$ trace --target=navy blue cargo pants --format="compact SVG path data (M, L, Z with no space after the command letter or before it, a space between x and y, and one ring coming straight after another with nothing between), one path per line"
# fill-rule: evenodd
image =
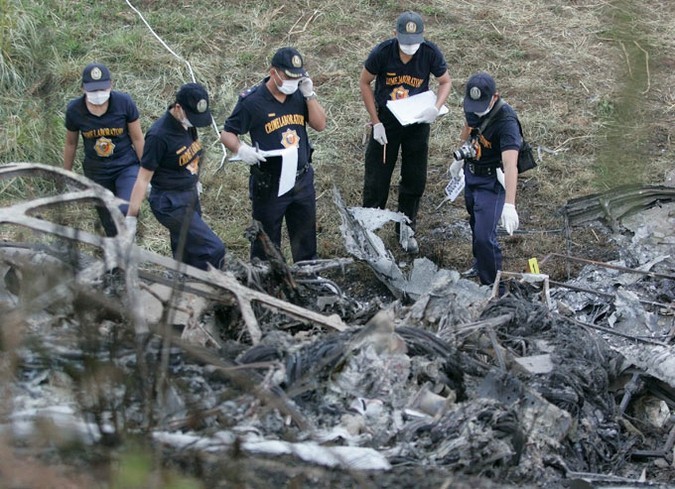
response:
M383 146L371 138L366 149L365 158L365 168L363 194L363 207L386 209L390 188L392 175L398 158L399 150L401 154L401 175L398 192L398 210L407 216L411 222L411 228L415 228L416 221L420 200L426 187L430 125L420 123L402 126L391 112L387 109L381 109L378 114L385 128L388 142L386 146L386 154Z
M498 242L496 229L501 216L505 200L505 192L495 175L483 176L478 176L471 173L465 163L465 200L466 208L470 216L470 225L472 232L472 250L474 258L474 265L481 283L487 285L493 284L498 270L502 268L502 253Z
M200 203L196 187L183 191L171 190L160 190L153 187L149 199L152 211L158 221L168 229L170 233L171 247L174 259L203 270L207 269L209 264L216 268L221 268L225 253L225 246L219 238L202 219Z
M316 220L316 199L313 166L307 165L306 170L297 177L294 187L282 196L277 196L278 190L278 177L267 191L261 192L256 186L256 179L252 174L249 181L249 194L252 204L252 218L260 222L265 232L276 247L281 250L281 230L282 222L285 218L292 256L294 262L317 259ZM251 258L267 259L262 244L256 239L251 247Z
M140 167L138 163L118 169L115 173L106 175L94 174L90 174L85 170L85 175L92 180L109 190L116 196L128 202L130 198ZM106 236L116 236L117 232L115 225L106 208L96 208ZM128 209L128 204L124 204L118 208L125 217Z

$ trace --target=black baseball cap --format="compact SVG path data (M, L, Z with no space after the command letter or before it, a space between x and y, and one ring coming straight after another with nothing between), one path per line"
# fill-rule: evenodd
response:
M85 91L90 91L105 90L111 87L111 77L110 72L105 65L98 63L90 63L84 69L82 75L82 86Z
M485 111L488 107L493 96L496 92L496 85L494 80L487 72L478 72L471 76L467 82L463 104L465 112L480 113Z
M304 62L302 57L298 51L291 47L282 47L274 55L271 61L271 66L281 70L290 78L299 78L307 76L307 73L304 67Z
M411 11L406 11L399 16L397 22L397 39L400 44L409 45L416 44L420 44L424 42L424 38L423 34L424 30L424 24L420 15Z
M209 108L209 97L205 88L200 83L189 83L181 86L176 94L176 101L184 110L189 121L196 127L203 127L211 124L212 118Z

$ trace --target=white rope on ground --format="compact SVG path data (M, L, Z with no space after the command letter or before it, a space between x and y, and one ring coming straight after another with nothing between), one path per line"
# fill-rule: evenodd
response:
M135 12L153 35L162 45L163 47L179 60L186 64L189 71L192 82L197 82L192 68L189 62L170 48L167 44L154 30L147 21L139 10L128 0L126 0L127 5ZM220 143L223 152L223 156L221 160L220 164L216 170L216 172L222 168L223 168L227 155L226 149L224 145ZM216 123L212 116L211 118L212 126L215 132L218 142L220 134Z

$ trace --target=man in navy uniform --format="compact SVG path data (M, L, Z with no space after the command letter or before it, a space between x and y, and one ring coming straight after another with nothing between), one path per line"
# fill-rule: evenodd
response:
M294 262L317 259L316 224L316 200L314 182L314 171L311 165L312 150L306 126L321 132L326 126L326 115L314 91L313 83L306 71L301 53L291 47L285 47L278 50L273 56L267 77L261 83L241 93L232 113L225 122L220 140L231 151L250 166L249 195L252 205L252 217L260 223L272 242L280 249L282 221L285 217ZM291 147L297 148L297 170L294 187L278 196L282 162L282 156L263 156L260 151L282 150ZM261 242L257 240L252 245L250 258L267 259ZM239 136L249 133L252 145L241 141Z
M454 161L450 168L451 176L465 175L465 204L470 216L470 224L473 236L472 245L474 265L464 276L477 275L481 283L487 285L493 284L498 270L502 268L502 254L497 238L497 225L501 224L510 236L519 227L519 220L515 206L518 170L517 165L518 155L522 140L520 128L515 111L501 99L494 80L488 73L480 72L471 76L467 83L463 105L466 121L460 136L461 142L472 145L476 157ZM494 112L483 132L479 131L480 125Z
M144 152L141 161L141 168L131 196L127 218L127 223L133 235L136 225L136 220L149 182L152 186L149 201L152 212L160 223L169 229L173 256L177 260L205 271L209 265L220 269L225 253L225 245L203 220L197 188L200 161L203 151L196 127L208 126L212 120L209 107L209 98L206 89L198 83L189 83L180 87L175 96L175 102L170 105L164 115L151 126L146 135Z
M69 102L66 110L65 125L67 130L64 151L63 165L66 170L72 170L78 143L78 135L82 137L84 148L83 173L90 179L109 190L122 199L128 202L139 170L139 161L143 153L144 141L139 116L139 112L132 98L126 93L112 90L112 81L109 69L101 63L90 63L82 71L82 85L83 95ZM108 236L113 236L117 233L115 226L107 211L97 208L104 230ZM127 211L127 206L123 205L119 208L124 215Z
M417 13L407 11L400 15L396 24L395 37L379 44L370 52L360 76L360 92L372 125L372 136L366 149L363 200L363 207L386 208L392 175L400 149L401 153L401 176L399 184L398 210L407 215L414 230L420 203L426 184L430 125L437 117L450 92L451 80L443 54L436 45L424 38L424 23ZM386 106L387 101L401 99L428 91L431 73L437 78L438 87L435 105L420 109L419 122L402 126ZM406 251L415 253L419 250L416 240L412 238L407 240ZM374 92L370 85L374 80L375 85Z

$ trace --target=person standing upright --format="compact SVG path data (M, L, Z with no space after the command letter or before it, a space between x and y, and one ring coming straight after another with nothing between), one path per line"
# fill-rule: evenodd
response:
M225 121L220 140L231 151L250 166L249 197L252 203L252 217L261 223L263 229L277 248L281 248L281 226L285 217L294 262L317 259L316 220L316 200L312 162L312 150L307 131L307 126L321 132L326 126L326 114L315 93L313 83L306 70L302 56L294 47L283 47L276 51L271 61L268 76L257 85L242 92L230 116ZM294 186L279 196L279 188L282 165L282 156L263 156L260 152L288 149L297 148L297 169ZM254 240L251 250L251 258L266 260L265 250L259 240ZM240 140L239 135L250 134L251 146Z
M497 238L497 227L500 222L510 236L519 226L519 218L515 207L518 171L517 165L519 152L522 142L520 127L515 110L502 100L491 75L485 72L479 72L472 75L467 82L463 104L466 122L460 136L465 157L452 163L450 170L452 177L465 175L465 202L472 233L472 250L475 264L463 276L477 276L483 285L494 284L497 272L502 266L502 254ZM488 123L481 129L487 119Z
M158 221L169 230L171 248L174 259L204 270L210 265L218 269L222 266L226 248L220 239L203 220L197 185L203 148L196 129L211 124L212 118L209 106L209 97L205 88L199 83L188 83L181 86L176 93L174 101L163 115L152 124L145 137L145 146L140 169L131 197L126 221L131 235L135 234L137 217L149 183L153 185L148 199L152 211Z
M78 143L78 135L82 137L84 148L83 172L85 176L109 190L116 196L126 201L130 199L131 194L139 169L139 163L144 147L144 140L139 117L139 112L131 96L123 92L112 90L112 82L110 70L102 63L90 63L83 69L81 86L84 95L68 102L65 116L66 138L64 149L63 164L64 169L72 171ZM104 229L108 236L114 236L117 231L106 210L97 209ZM127 211L127 205L123 205L119 208L124 215Z
M361 95L372 124L372 136L366 148L363 199L363 207L386 208L393 171L400 151L401 155L401 176L399 184L398 209L410 219L411 228L415 228L420 201L426 186L430 125L437 117L450 92L451 80L445 59L439 48L424 37L424 22L418 13L407 11L399 16L396 23L395 37L379 44L372 49L364 64L359 83ZM420 109L419 122L402 126L386 105L387 101L408 97L428 91L431 74L439 81L435 105ZM406 251L416 253L418 249L417 241L413 238L407 241ZM370 87L374 80L375 84L374 90Z

